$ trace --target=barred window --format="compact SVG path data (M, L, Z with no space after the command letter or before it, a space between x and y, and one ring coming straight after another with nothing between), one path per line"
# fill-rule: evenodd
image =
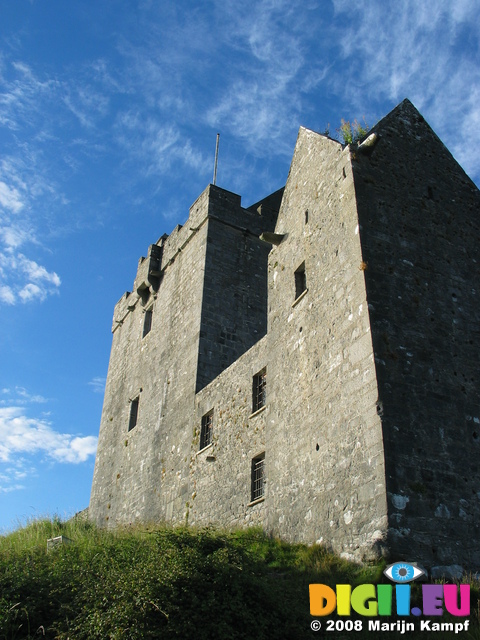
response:
M200 442L200 450L208 446L212 442L213 420L213 410L212 410L206 414L202 417L201 427Z
M265 493L265 453L263 453L252 459L251 478L251 500L252 502L264 497Z
M266 367L260 371L260 372L253 376L252 403L252 414L267 404L266 403Z
M304 261L297 269L294 273L295 279L295 300L306 290L306 282L305 265Z
M150 332L152 325L153 309L151 308L147 310L146 310L144 315L144 319L143 330L142 338L144 337Z
M137 397L131 401L130 408L129 422L128 431L131 431L137 424L138 414L139 402L139 398Z

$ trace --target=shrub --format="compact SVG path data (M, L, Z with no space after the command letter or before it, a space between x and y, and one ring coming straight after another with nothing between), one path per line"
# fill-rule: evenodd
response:
M355 119L352 124L350 121L345 121L342 117L340 126L337 130L341 141L344 145L356 143L364 137L369 132L369 127L364 118L363 120L364 124L361 124Z

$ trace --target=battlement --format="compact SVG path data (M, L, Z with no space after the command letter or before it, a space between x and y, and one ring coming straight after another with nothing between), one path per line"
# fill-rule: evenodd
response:
M159 288L164 271L173 264L176 258L209 219L215 220L247 234L257 237L263 232L273 230L281 201L282 189L268 196L247 209L241 208L241 196L210 184L190 207L188 218L184 225L177 225L170 235L163 235L156 244L150 245L147 256L139 259L137 271L132 292L126 292L115 307L112 331L115 331L125 318L126 314L133 310L137 304L145 304L150 294L155 295Z

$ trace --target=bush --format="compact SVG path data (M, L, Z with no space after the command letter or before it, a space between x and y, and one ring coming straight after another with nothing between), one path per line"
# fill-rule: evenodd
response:
M345 121L342 117L340 126L337 130L341 142L345 145L349 144L356 143L362 139L369 131L369 127L365 120L363 126L355 119L352 124L350 121Z
M292 640L315 637L310 629L308 585L316 581L334 586L338 583L375 583L381 579L382 565L362 567L342 560L319 546L293 545L267 536L257 529L225 532L211 528L198 529L158 527L129 528L113 531L99 530L87 522L46 520L31 523L23 529L0 539L0 640L18 640L38 638L65 640L126 639L150 638L194 640L269 640L273 638ZM64 534L75 542L46 553L46 539ZM355 638L367 637L356 632Z

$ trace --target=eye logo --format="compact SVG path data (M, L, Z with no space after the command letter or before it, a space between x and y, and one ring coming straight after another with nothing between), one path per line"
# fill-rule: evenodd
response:
M408 583L425 574L425 572L417 567L408 563L398 562L390 565L383 571L384 575L392 581L398 583Z

